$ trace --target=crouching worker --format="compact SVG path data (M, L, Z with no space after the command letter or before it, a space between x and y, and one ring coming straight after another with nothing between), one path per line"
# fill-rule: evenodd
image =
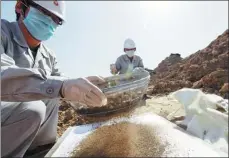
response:
M111 64L110 69L112 74L124 74L130 72L132 72L134 68L139 67L145 68L144 67L143 62L140 56L135 55L136 49L135 42L131 39L129 38L124 41L124 52L126 53L118 57L115 64Z
M1 157L22 157L34 151L39 151L38 149L51 147L55 143L57 135L58 110L60 97L70 101L78 101L89 106L102 106L106 101L106 97L96 85L104 82L103 79L96 76L91 76L87 78L78 78L68 79L62 76L57 66L57 61L55 55L41 42L48 40L54 33L56 29L62 25L65 19L65 1L44 1L18 0L15 9L17 17L17 22L11 22L1 19L1 43L0 47L1 57Z
M126 74L131 73L134 69L139 67L140 68L144 68L144 65L141 57L135 54L136 50L136 46L134 41L131 39L129 38L124 41L124 52L126 53L118 57L115 63L110 65L110 70L112 74ZM148 97L145 93L143 96L143 100L149 99L151 97Z

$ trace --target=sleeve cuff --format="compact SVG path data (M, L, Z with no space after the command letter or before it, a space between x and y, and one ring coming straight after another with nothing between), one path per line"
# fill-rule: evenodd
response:
M52 76L46 80L41 86L42 93L46 95L47 97L52 98L60 98L61 96L60 97L60 92L62 85L64 81L64 79L63 78L53 77Z

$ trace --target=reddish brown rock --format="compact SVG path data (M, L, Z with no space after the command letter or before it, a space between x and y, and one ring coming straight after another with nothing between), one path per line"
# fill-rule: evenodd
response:
M224 84L221 88L219 92L224 93L229 92L229 84L228 83L224 83Z
M162 62L158 64L158 67L153 71L158 72L162 73L160 72L165 72L169 70L169 67L181 61L182 59L180 55L181 54L175 53L177 54L171 53L169 57L165 58Z
M194 81L192 88L200 88L204 85L203 84L202 82L204 81L200 80L195 82Z
M149 91L153 94L159 94L168 93L179 89L184 87L201 88L204 92L215 93L224 97L226 92L224 90L220 90L224 84L228 82L228 62L229 48L228 50L229 37L228 39L229 32L227 29L223 34L219 36L213 41L205 48L201 50L199 50L195 53L183 59L179 59L179 57L175 55L169 54L171 55L161 62L155 70L158 73L150 80L150 86L154 84L154 88ZM176 56L178 60L174 60L174 62L171 62L171 56L175 57ZM184 82L187 81L187 83Z

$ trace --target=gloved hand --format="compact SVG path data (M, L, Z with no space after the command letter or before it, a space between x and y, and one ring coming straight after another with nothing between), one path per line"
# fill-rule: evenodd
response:
M99 76L89 76L85 78L90 81L92 83L97 86L102 84L106 83L105 79L103 77Z
M115 64L110 64L110 70L112 74L116 74L117 72L117 70Z
M93 107L99 107L106 104L107 103L107 99L106 97L101 90L85 78L79 78L77 79L71 79L64 81L64 82L61 89L61 93L64 99L67 100L72 101L76 101L87 105Z
M105 88L108 84L108 82L106 82L104 78L100 76L90 76L86 77L88 80L96 86L100 88L101 89Z

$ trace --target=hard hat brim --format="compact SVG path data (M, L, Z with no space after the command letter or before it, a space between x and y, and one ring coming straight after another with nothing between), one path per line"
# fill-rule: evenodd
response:
M58 7L50 5L50 2L52 1L42 1L44 0L37 1L33 0L33 2L45 9L56 16L60 18L64 22L66 21L65 12L65 1L58 1L59 3L58 5L60 6Z

